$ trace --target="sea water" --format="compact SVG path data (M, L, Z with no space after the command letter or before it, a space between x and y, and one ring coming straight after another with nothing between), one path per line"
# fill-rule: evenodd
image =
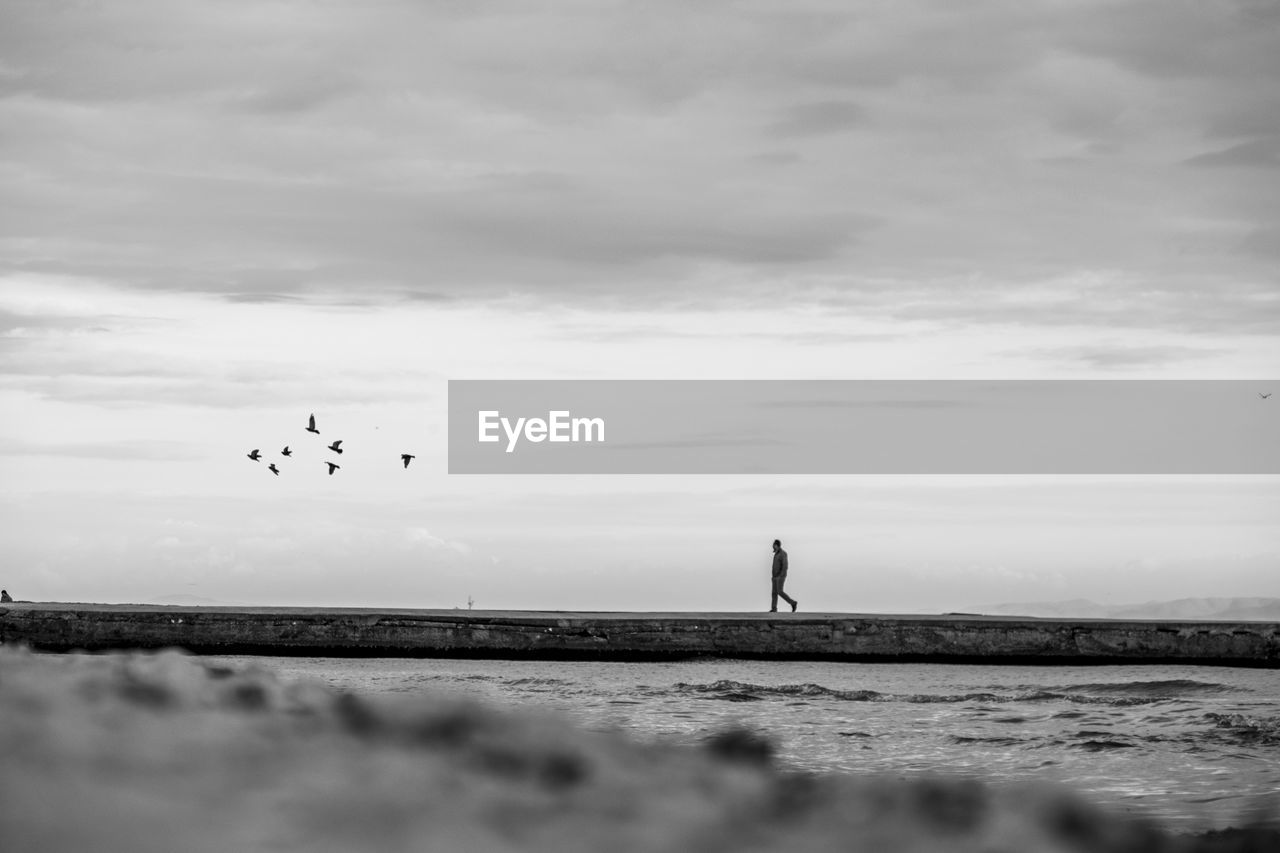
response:
M1263 669L1152 665L1135 666L1045 667L712 660L648 663L419 659L247 658L218 658L236 666L262 665L287 678L311 678L355 693L448 693L514 709L533 708L564 714L590 729L623 731L633 738L693 743L731 727L747 727L774 743L776 763L791 770L866 774L974 776L1000 784L1048 781L1063 783L1114 811L1148 817L1175 831L1202 831L1262 820L1272 825L1280 821L1280 671Z

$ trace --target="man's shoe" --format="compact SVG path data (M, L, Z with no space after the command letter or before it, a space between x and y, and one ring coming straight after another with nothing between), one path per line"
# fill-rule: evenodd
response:
M777 612L777 608L773 608L768 611L769 612Z
M792 601L791 604L791 610L792 612L796 612L798 601Z

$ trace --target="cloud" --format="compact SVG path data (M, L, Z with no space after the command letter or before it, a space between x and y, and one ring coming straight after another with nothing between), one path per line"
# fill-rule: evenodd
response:
M1099 55L1126 67L1154 77L1215 79L1258 83L1260 78L1275 78L1280 72L1273 60L1275 46L1280 35L1280 10L1265 0L1232 0L1172 6L1146 0L1122 0L1097 7L1078 7L1064 17L1071 27L1063 41L1076 49Z
M754 155L750 158L752 162L760 163L771 166L788 166L800 162L803 158L794 151L769 151Z
M901 400L888 399L870 400L807 399L803 400L784 400L761 402L754 405L764 408L822 409L826 408L843 409L932 409L966 407L973 404L964 401L943 399Z
M299 296L295 294L290 294L266 292L237 292L224 294L222 298L231 303L262 304L295 303L301 301Z
M879 285L816 289L808 297L834 309L855 312L860 316L940 323L953 327L966 324L1088 329L1092 333L1124 328L1187 333L1246 335L1268 335L1280 330L1280 302L1267 276L1250 271L1231 281L1223 281L1209 293L1199 287L1188 269L1150 281L1131 272L1083 270L1067 277L1049 276L1036 283L938 279L893 286ZM1269 232L1258 232L1246 249L1266 251ZM1235 241L1223 254L1240 252L1241 246Z
M439 362L432 354L467 332L435 302L405 302L388 311L340 301L254 293L252 299L216 298L196 294L143 291L95 280L22 276L0 277L0 392L8 392L15 408L24 397L118 408L195 406L207 409L272 409L291 406L373 405L430 396L425 387L444 380ZM10 418L14 426L35 418Z
M1086 4L984 2L953 10L918 1L850 8L843 3L601 5L280 3L254 8L175 2L87 3L70 16L44 4L10 4L0 39L0 149L7 202L0 210L0 271L78 274L142 291L213 293L234 304L453 302L531 296L545 304L679 305L693 293L709 301L838 299L905 321L1083 323L1274 329L1272 313L1252 311L1241 289L1276 285L1266 237L1280 221L1273 192L1258 181L1210 178L1208 166L1273 166L1280 111L1280 29L1271 3L1221 2L1170 7L1156 0L1115 0ZM1104 307L1018 305L1004 296L1085 269L1117 271ZM1194 291L1225 294L1210 307ZM980 298L952 289L974 281Z
M227 105L232 108L265 115L290 115L319 109L345 96L359 96L361 87L354 80L336 76L331 72L327 75L304 76L280 80L263 80L258 87L230 95L227 100Z
M1249 234L1241 244L1241 249L1246 252L1274 260L1280 257L1280 226L1267 228L1260 228Z
M705 433L697 436L681 439L646 441L611 441L602 447L606 451L621 451L665 449L709 449L729 447L777 447L785 445L789 442L767 436L733 434L729 433Z
M1086 345L1035 349L1035 355L1057 361L1078 362L1092 368L1111 370L1165 365L1211 359L1223 354L1224 350L1206 347L1163 345L1118 345Z
M425 528L419 527L411 527L404 530L404 538L407 543L412 546L425 546L429 548L434 548L443 547L447 544L445 540L433 534Z
M174 461L204 458L202 454L188 443L159 439L155 440L131 440L92 442L44 443L16 441L8 441L0 445L0 455L15 456L54 456L89 459Z
M1198 167L1235 167L1269 169L1280 169L1280 137L1251 140L1223 149L1195 156L1185 161L1187 165Z
M785 110L782 115L768 127L771 132L780 136L803 136L835 133L855 128L863 124L866 120L864 110L856 103L841 101L827 101L795 105Z
M21 313L0 309L0 338L9 337L26 337L39 334L41 335L78 330L88 331L92 330L103 331L102 318L94 317L79 317L60 314L39 314Z

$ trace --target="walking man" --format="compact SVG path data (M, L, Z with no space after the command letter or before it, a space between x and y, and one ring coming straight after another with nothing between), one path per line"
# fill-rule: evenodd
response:
M780 540L774 539L773 548L774 555L772 567L772 596L770 612L777 612L777 601L779 597L790 604L792 612L796 611L798 602L786 594L784 586L788 570L788 560L786 551L782 549Z

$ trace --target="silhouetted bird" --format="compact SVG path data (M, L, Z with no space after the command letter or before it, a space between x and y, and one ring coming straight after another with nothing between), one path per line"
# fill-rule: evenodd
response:
M401 454L401 458L403 461L404 468L408 469L410 461L416 457L410 454Z
M329 462L325 462L329 467L328 473L332 476L333 472L341 467L335 463Z
M270 470L274 475L278 476L279 472L275 464L271 462L268 466L268 470Z
M1267 394L1259 393L1259 397L1262 399L1266 399L1270 397L1272 393L1265 393Z
M327 448L339 454L341 454L343 451L340 446L342 442L341 440L336 440Z
M315 425L315 417L312 413L309 418L309 425L308 423L307 431L312 433L319 434L319 432Z
M257 461L261 458L260 455L259 449L254 449L247 455L252 461Z
M292 453L289 446L285 446L281 452L283 456L288 457L292 455Z

